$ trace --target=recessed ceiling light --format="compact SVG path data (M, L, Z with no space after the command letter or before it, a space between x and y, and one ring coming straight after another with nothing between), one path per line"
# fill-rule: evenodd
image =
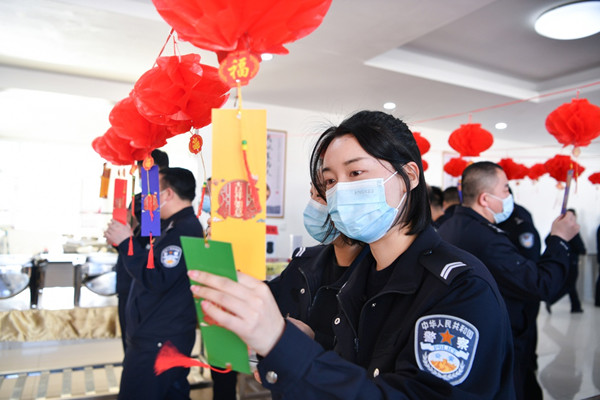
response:
M387 110L392 110L396 108L396 104L392 102L386 102L385 104L384 102L383 108Z
M502 130L507 128L507 124L503 122L499 122L495 124L495 128L499 130Z
M273 59L273 54L268 53L264 53L260 55L262 56L261 57L262 61L269 61Z
M593 0L591 1L581 1L565 4L546 11L538 17L535 23L535 29L538 34L554 39L563 40L569 40L582 38L593 35L600 32L600 1Z

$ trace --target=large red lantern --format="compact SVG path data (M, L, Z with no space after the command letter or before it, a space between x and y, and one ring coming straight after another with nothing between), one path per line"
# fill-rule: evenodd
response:
M221 107L228 100L230 87L219 78L217 69L200 63L200 56L195 53L182 56L158 57L157 66L143 74L138 80L131 95L140 114L153 123L168 126L172 133L177 134L189 131L193 127L198 129L210 124L212 109Z
M588 99L573 99L570 103L566 103L560 106L548 115L546 122L546 129L564 146L571 145L575 146L574 153L576 156L578 152L578 147L587 146L596 138L600 135L600 107L589 103Z
M493 136L490 132L482 128L481 129L481 124L462 124L459 128L452 132L448 140L449 145L463 157L475 157L480 155L480 153L490 148L494 141Z
M451 159L444 165L443 170L448 174L454 177L460 177L465 169L470 163L460 157L456 157Z
M331 4L331 0L299 0L291 1L269 0L201 0L153 0L154 5L161 16L177 33L181 40L187 41L200 48L220 53L220 58L225 59L228 52L240 51L249 54L259 55L263 53L287 54L288 50L283 45L297 40L313 32L321 23Z
M586 168L572 160L570 156L562 155L557 155L552 158L548 160L544 163L546 169L550 175L559 182L566 182L567 174L568 170L573 169L574 171L573 176L576 180Z
M600 172L596 172L592 174L588 177L588 180L593 184L599 184L600 186Z
M507 176L508 180L519 180L525 178L527 175L528 170L526 166L522 164L516 162L511 158L503 158L498 163L502 168Z
M132 147L129 141L116 135L114 128L110 127L104 135L93 139L92 146L95 151L106 160L115 165L128 165L132 164L138 160L142 160L149 154L149 150Z
M420 132L413 132L413 135L420 152L421 156L422 156L429 151L431 146L429 141L420 134ZM425 172L428 168L428 164L423 158L422 160L423 169Z
M153 123L149 121L139 113L135 105L132 97L127 97L116 104L110 113L109 119L116 135L128 140L133 147L151 150L162 147L167 143L166 139L175 135L166 126Z
M531 179L537 181L540 177L547 173L546 166L542 163L537 163L533 165L528 169L527 176Z

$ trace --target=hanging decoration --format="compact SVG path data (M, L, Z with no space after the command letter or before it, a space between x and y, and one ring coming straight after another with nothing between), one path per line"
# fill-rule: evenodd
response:
M506 174L509 181L512 180L519 180L524 179L527 175L528 169L525 165L520 163L516 163L512 158L503 158L498 163L502 168Z
M448 174L454 177L460 177L465 169L469 164L469 162L459 157L456 157L451 159L444 165L443 170Z
M572 160L570 156L564 155L557 155L552 158L546 161L544 164L545 167L550 176L557 180L559 184L566 182L567 178L567 174L570 169L574 170L573 176L576 180L586 168Z
M135 148L131 146L129 141L116 135L114 128L110 127L103 136L98 137L93 140L92 145L93 148L100 156L114 165L129 165L133 163L137 160L143 159L148 153L146 149Z
M588 177L588 179L592 184L596 184L600 185L600 172L596 172L592 174Z
M564 146L573 145L573 154L576 158L580 153L580 147L588 146L592 141L600 135L600 107L589 103L588 99L580 99L574 98L570 103L566 103L560 106L548 115L545 125L547 130L551 134Z
M195 46L210 51L219 52L220 60L227 60L230 53L240 52L228 60L241 60L240 56L249 59L250 55L257 56L264 53L279 54L288 54L288 50L283 45L297 40L313 32L321 23L331 4L331 0L299 0L291 2L285 2L278 0L255 0L250 4L244 0L207 0L203 1L173 0L152 0L161 17L177 32L180 39L189 42Z
M429 141L424 137L422 136L420 132L413 132L413 135L420 152L421 156L422 156L430 150L431 145ZM428 168L428 163L423 159L422 158L423 169L425 172Z
M188 132L192 127L198 129L210 124L212 108L221 108L229 97L230 87L220 79L218 69L201 63L199 54L189 54L181 56L159 57L156 61L156 66L142 75L135 84L134 89L130 96L133 100L140 114L152 123L167 126L172 135Z
M257 74L260 66L260 61L259 57L246 50L230 52L221 60L218 72L220 79L228 85L234 87L237 85L244 86L248 84L250 80L254 78Z
M546 166L542 163L537 163L533 165L527 170L527 175L530 179L535 181L539 180L539 178L547 173Z
M480 155L480 153L488 149L492 146L494 139L492 134L488 131L480 127L482 124L472 123L462 124L459 128L452 132L448 140L449 145L461 155L461 157L476 157Z

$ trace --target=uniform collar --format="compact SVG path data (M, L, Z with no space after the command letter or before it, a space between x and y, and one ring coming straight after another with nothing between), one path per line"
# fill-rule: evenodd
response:
M185 218L189 216L195 216L194 211L192 206L187 206L189 207L185 207L168 218L162 221L162 226L166 227L165 228L165 232L173 228L178 220Z
M499 226L489 221L471 208L463 206L458 206L455 212L455 215L464 215L474 219L483 225L488 226L492 230L499 233L506 233Z

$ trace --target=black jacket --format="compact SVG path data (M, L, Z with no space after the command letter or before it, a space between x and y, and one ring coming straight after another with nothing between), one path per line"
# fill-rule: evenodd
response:
M337 341L334 351L326 351L287 322L282 338L258 366L264 386L288 399L514 399L512 379L512 345L509 322L504 303L493 279L481 262L469 254L442 241L432 228L427 228L389 268L393 268L389 281L379 293L369 300L364 297L367 276L374 263L372 255L366 255L338 294L340 313L333 322ZM448 360L454 369L440 373ZM273 384L273 373L279 378Z

